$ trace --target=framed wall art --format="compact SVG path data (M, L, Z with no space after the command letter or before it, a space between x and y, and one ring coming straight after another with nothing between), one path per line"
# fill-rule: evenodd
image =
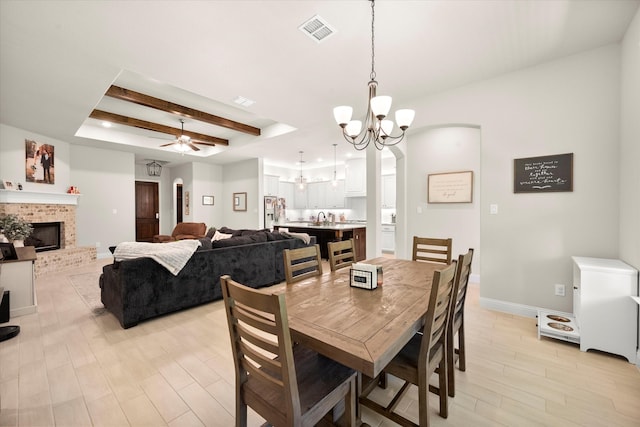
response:
M573 153L561 154L526 158L514 159L514 193L555 192L573 192Z
M205 205L214 205L214 196L202 196L202 204Z
M50 144L41 144L33 140L25 139L25 178L27 182L55 184L54 146Z
M472 203L473 187L473 171L461 171L455 172L428 174L428 203Z
M246 211L247 209L247 193L245 192L241 192L237 193L233 193L233 210L236 211Z

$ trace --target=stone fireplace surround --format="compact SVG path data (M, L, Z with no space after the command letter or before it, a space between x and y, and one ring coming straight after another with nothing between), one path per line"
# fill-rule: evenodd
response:
M15 214L32 223L41 222L52 222L57 221L61 222L61 249L42 252L38 252L35 264L36 278L49 273L60 271L79 266L87 262L95 260L97 256L96 247L76 247L76 214L77 202L79 195L74 195L62 193L40 193L36 192L0 190L0 215Z

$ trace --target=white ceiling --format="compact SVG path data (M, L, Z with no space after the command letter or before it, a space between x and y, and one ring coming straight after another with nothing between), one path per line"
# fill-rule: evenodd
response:
M371 68L370 27L370 4L367 0L347 1L24 1L0 0L0 122L74 144L136 152L136 159L156 159L170 162L169 166L195 160L220 164L251 157L264 157L267 163L295 167L301 149L308 167L321 156L327 164L333 165L333 144L338 142L338 162L355 151L343 140L331 114L334 105L353 105L356 114L365 114L367 85ZM411 108L412 102L427 95L619 41L640 5L640 0L565 0L531 1L521 0L419 1L379 0L376 4L376 70L380 93L394 96L393 108ZM178 116L102 97L111 84L262 128L262 136L257 138L187 119L184 129L230 139L229 147L203 148L198 157L159 148L170 136L117 125L108 130L88 115L95 108L180 128ZM298 31L299 25L318 14L338 32L319 44ZM239 107L232 102L238 95L257 101L252 107ZM418 111L412 128L433 125Z

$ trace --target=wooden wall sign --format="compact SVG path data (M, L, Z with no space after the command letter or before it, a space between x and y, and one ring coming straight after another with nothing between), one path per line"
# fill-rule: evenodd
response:
M472 203L473 185L473 171L462 171L460 172L455 172L432 174L428 174L428 203Z
M573 153L567 153L565 154L553 155L537 157L514 159L514 193L551 192L573 192Z

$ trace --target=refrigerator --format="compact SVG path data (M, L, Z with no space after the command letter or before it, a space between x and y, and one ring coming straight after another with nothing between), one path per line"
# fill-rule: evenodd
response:
M272 228L274 224L280 223L284 223L286 219L286 201L284 198L276 196L264 196L264 223L265 228Z

